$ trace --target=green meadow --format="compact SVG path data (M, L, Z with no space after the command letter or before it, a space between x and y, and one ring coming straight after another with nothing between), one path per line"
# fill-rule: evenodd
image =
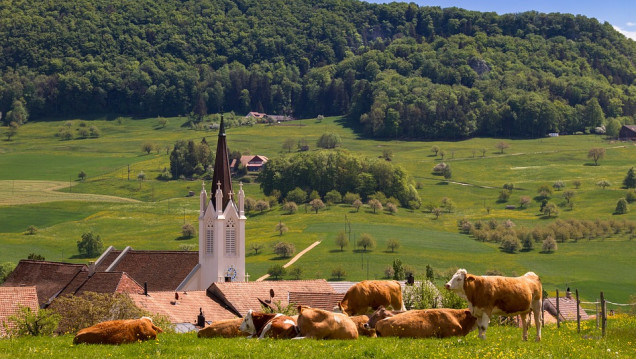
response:
M634 317L618 316L608 319L607 336L602 338L600 329L596 329L594 322L583 322L581 332L577 334L576 323L568 323L560 328L550 324L542 329L542 342L521 341L521 328L494 326L488 328L486 341L479 339L475 330L464 337L417 339L379 338L362 337L355 341L333 340L285 340L233 338L197 338L194 332L183 334L159 334L158 340L117 346L72 344L72 334L52 338L44 337L25 337L14 339L0 340L0 358L33 358L37 357L58 358L80 358L93 357L114 358L143 357L190 358L199 357L212 358L249 357L268 358L323 358L327 357L348 358L538 358L628 358L636 356L636 325ZM534 328L530 328L529 335L532 339Z
M584 299L594 300L602 290L610 301L625 303L635 294L636 274L633 263L636 256L636 243L625 234L599 239L560 243L557 252L545 254L538 249L514 254L503 253L496 244L479 242L458 231L457 220L511 220L518 226L530 227L547 225L556 218L544 218L539 212L540 203L535 198L539 186L561 180L575 193L573 209L566 208L560 192L554 191L550 201L560 205L559 219L636 220L634 213L612 215L618 199L626 195L621 183L628 169L636 164L636 146L630 143L613 142L596 135L567 136L529 140L478 138L455 142L379 141L362 138L338 118L327 118L322 121L306 119L287 124L232 128L226 130L229 149L271 157L285 155L281 145L285 139L305 140L314 151L317 138L325 132L336 132L342 139L342 148L368 158L378 158L386 148L393 152L393 163L405 168L417 184L423 205L431 203L438 207L445 196L456 205L451 213L444 213L437 219L423 207L417 211L400 207L395 215L385 211L374 213L366 206L356 210L344 203L329 206L317 214L301 205L297 213L289 215L278 206L262 213L249 213L246 227L247 267L252 279L260 277L274 264L285 264L288 260L274 255L270 246L281 240L293 243L298 252L317 240L322 242L293 265L302 269L302 278L332 278L331 270L340 265L347 271L346 280L383 278L385 268L398 258L422 276L428 263L440 274L461 266L477 274L496 269L508 275L520 275L528 271L539 273L548 293L569 286L579 289ZM181 226L185 223L197 224L201 181L160 181L155 178L170 164L166 148L180 139L206 140L215 147L216 131L196 131L183 126L186 118L170 118L166 128L157 127L157 119L126 119L122 121L96 119L85 123L99 127L100 138L63 140L55 136L59 129L68 125L68 120L26 123L10 141L0 135L0 262L15 262L33 252L53 261L87 262L86 258L78 258L76 244L83 232L91 231L100 235L106 246L177 250L184 244L197 245L197 238L181 239ZM345 219L350 223L352 243L361 233L370 233L378 244L366 252L349 244L342 252L335 244L336 235L345 228ZM452 177L449 182L430 173L433 166L442 160L430 150L433 145L445 151L444 161L452 166ZM597 167L586 155L592 147L603 147L607 152ZM504 183L513 183L515 187L508 203L498 202L498 196ZM254 181L244 184L245 195L257 199L265 196ZM527 208L510 210L505 205L518 205L521 195L534 198ZM389 239L399 239L401 246L392 252L385 247ZM279 220L290 230L281 237L274 229ZM144 143L153 143L159 149L149 154L141 151ZM265 246L257 255L249 249L255 241ZM70 125L74 132L81 126L82 119L71 119ZM502 152L494 146L502 140L511 146ZM603 178L612 185L604 190L595 184ZM33 235L24 234L30 224L40 229ZM77 180L80 170L88 175L84 182ZM143 183L136 180L141 171L147 175ZM580 189L574 189L573 180L581 181Z

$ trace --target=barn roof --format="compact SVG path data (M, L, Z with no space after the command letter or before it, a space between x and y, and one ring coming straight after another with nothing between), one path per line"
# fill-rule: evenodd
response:
M205 291L196 291L178 292L179 299L175 301L175 292L171 291L159 291L155 292L149 292L148 296L141 294L128 294L137 306L150 312L167 316L172 323L196 323L200 307L207 321L213 321L236 318L237 314L231 311L231 309L219 301L209 297Z
M322 279L316 280L278 281L246 282L213 283L207 290L211 297L215 297L227 304L242 317L246 314L249 309L260 310L261 306L259 299L264 300L270 300L270 289L274 291L273 303L280 301L281 305L285 306L289 304L288 299L289 292L308 292L335 293L326 280Z
M13 271L1 286L6 287L35 286L37 291L39 305L41 306L45 304L69 284L80 272L87 271L87 266L83 264L74 264L45 261L27 260L21 260Z
M5 329L3 324L6 324L9 329L15 328L15 323L7 321L9 316L17 314L22 306L30 307L32 311L37 313L39 307L37 291L35 286L29 286L25 287L0 287L0 338L6 335Z
M60 296L65 295L79 295L85 292L110 293L142 293L144 288L125 272L95 272L92 276L88 277L88 272L83 272L78 274L60 294Z
M343 298L345 293L335 293L313 292L289 292L289 303L292 303L296 305L303 305L325 310L332 311Z
M563 297L559 298L559 311L560 315L559 318L561 321L573 321L577 320L576 313L576 300ZM552 316L556 318L556 298L546 298L543 302L544 310ZM588 314L579 306L579 314L581 315L581 319L584 320L590 319L589 318Z

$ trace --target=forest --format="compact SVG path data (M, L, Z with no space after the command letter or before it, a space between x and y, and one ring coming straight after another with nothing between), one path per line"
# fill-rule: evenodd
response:
M4 124L101 113L150 117L159 116L192 115L199 119L210 113L233 111L241 115L251 111L288 115L300 118L341 115L365 137L392 139L460 139L478 136L530 138L544 136L549 132L589 132L609 122L633 125L636 112L636 43L615 31L610 24L579 15L530 12L511 14L482 13L455 8L423 7L408 3L372 4L354 0L314 0L302 1L264 0L64 0L52 1L0 0L0 110Z

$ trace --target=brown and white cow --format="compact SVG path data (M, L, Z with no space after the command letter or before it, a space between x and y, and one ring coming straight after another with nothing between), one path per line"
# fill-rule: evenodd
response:
M199 331L197 335L200 338L204 338L221 337L225 338L240 337L244 337L250 334L243 332L239 329L242 322L243 322L243 318L235 318L231 319L217 321L212 323Z
M364 326L368 323L369 319L369 316L365 315L359 315L357 316L353 316L349 317L354 323L356 325L358 332L359 336L376 337L376 333L375 329Z
M379 306L390 307L396 310L406 310L402 298L402 292L400 283L396 281L382 280L366 280L358 283L351 287L346 293L342 301L338 303L338 307L339 311L350 316L366 314L370 306L375 311Z
M445 286L445 288L453 291L468 301L470 310L477 319L480 338L485 339L485 332L488 326L491 315L513 316L520 315L522 320L523 332L522 340L527 340L527 335L529 323L526 316L532 311L534 315L536 330L536 342L541 340L541 329L540 320L542 300L542 286L539 278L534 272L529 272L520 277L486 276L469 275L465 269L459 269Z
M358 331L356 325L346 314L329 312L324 310L305 306L299 306L298 327L300 336L305 338L324 339L358 339Z
M89 344L119 344L130 343L138 341L144 341L150 339L156 339L157 334L163 332L160 328L154 325L150 317L143 317L139 319L106 321L80 330L74 338L73 343L76 344L84 343Z
M255 312L250 309L244 318L239 328L243 332L245 332L251 335L250 337L257 337L261 339L268 337L278 339L287 339L296 337L298 334L297 322L292 317L278 313L271 313Z
M468 309L437 309L415 310L395 314L381 306L370 318L368 323L368 327L375 328L377 335L384 337L392 336L406 338L427 338L431 337L444 338L454 336L465 336L476 327L476 319Z

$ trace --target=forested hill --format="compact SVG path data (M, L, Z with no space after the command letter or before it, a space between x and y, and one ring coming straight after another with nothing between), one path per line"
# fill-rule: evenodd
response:
M552 131L583 131L605 123L633 123L636 112L636 43L623 37L608 24L578 15L531 13L501 15L400 3L381 5L351 0L191 0L17 0L0 2L0 107L4 121L24 119L24 108L32 119L53 116L109 112L145 116L165 116L193 113L201 115L224 110L242 114L252 111L299 116L345 115L369 136L392 138L462 138L475 135L537 137Z

